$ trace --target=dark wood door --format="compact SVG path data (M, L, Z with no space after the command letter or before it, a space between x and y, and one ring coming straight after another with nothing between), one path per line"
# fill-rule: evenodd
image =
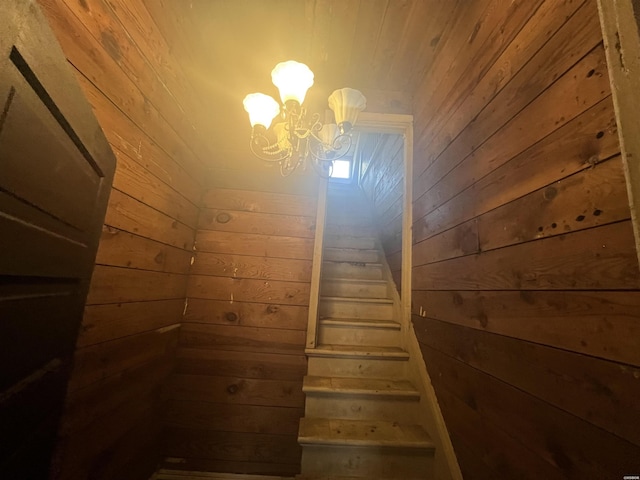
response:
M76 337L81 320L115 166L115 158L57 43L36 3L28 0L0 0L0 160L0 477L14 479L46 479L64 398Z

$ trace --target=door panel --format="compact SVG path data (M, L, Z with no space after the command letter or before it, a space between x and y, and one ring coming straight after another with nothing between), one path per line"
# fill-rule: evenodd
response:
M76 81L73 73L35 2L24 0L1 0L0 18L12 20L0 33L0 423L0 470L5 478L47 478L50 460L62 407L76 339L81 320L115 166L115 158Z

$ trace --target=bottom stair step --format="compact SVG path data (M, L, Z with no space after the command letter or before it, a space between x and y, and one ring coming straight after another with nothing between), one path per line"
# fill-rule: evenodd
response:
M419 425L402 425L395 422L387 422L375 420L342 420L305 417L301 418L298 441L303 447L302 463L301 470L303 475L329 478L333 476L353 476L357 478L378 479L432 479L434 446L430 438Z
M356 420L313 418L303 417L300 422L298 441L303 446L309 445L342 446L402 448L422 450L426 452L433 452L435 446L428 434L418 425L402 425L396 422L373 420Z

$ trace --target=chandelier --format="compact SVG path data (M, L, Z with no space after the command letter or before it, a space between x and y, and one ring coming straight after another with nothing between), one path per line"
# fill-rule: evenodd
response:
M288 176L299 167L310 164L318 175L326 178L332 174L333 161L344 157L350 150L352 142L351 130L356 121L358 113L366 107L366 99L362 93L352 88L344 88L336 90L328 97L328 105L334 113L336 123L321 123L320 114L316 113L307 118L307 113L303 105L307 91L313 84L314 74L306 65L293 61L278 63L271 73L272 81L279 90L282 106L270 96L260 93L253 93L246 96L243 102L244 108L248 112L252 130L250 145L251 151L262 160L279 164L282 176ZM275 124L270 128L275 117L279 117Z

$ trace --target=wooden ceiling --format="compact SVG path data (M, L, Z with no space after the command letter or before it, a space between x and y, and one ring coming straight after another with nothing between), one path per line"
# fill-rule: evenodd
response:
M277 62L293 59L306 63L315 73L315 83L308 95L307 105L316 112L326 108L326 99L332 90L346 86L360 89L368 97L368 111L396 113L411 113L410 99L429 68L444 30L458 2L441 0L192 0L188 2L169 2L176 15L172 21L176 23L174 30L180 33L175 49L185 58L194 86L208 112L218 112L207 117L208 134L215 143L216 151L229 151L247 148L249 125L242 104L243 97L249 92L260 91L277 97L277 89L271 84L270 73Z

